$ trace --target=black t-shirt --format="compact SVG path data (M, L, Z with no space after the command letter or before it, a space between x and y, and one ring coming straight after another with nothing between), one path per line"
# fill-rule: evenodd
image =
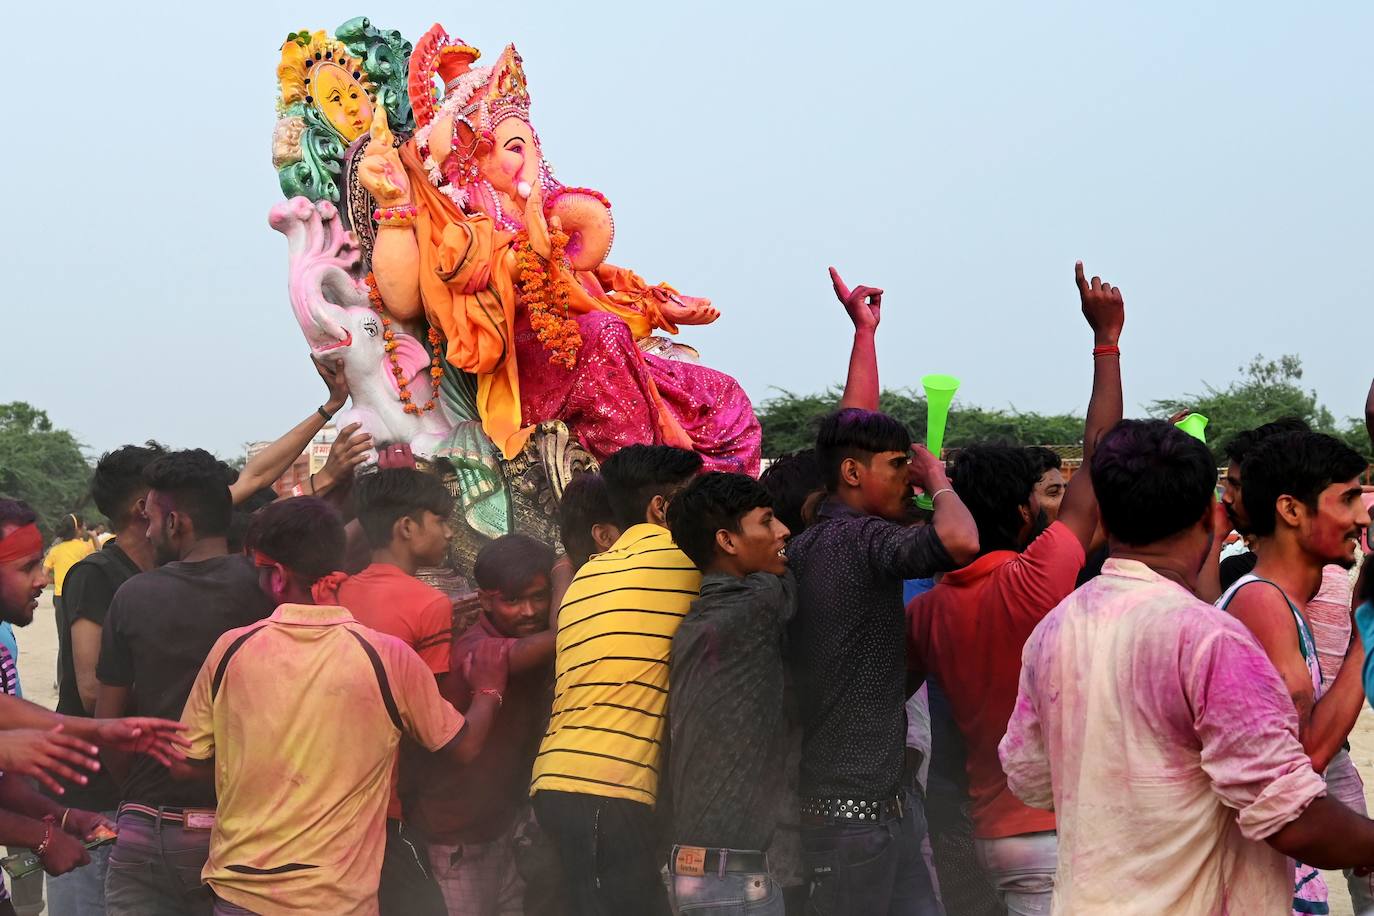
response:
M788 752L783 649L784 630L794 613L796 588L793 578L757 573L744 578L709 573L703 578L700 594L673 636L669 696L671 778L673 790L673 843L710 847L753 850L766 850L773 833L780 795L787 783L781 776Z
M97 675L103 685L130 687L137 714L179 720L194 680L215 642L225 631L257 622L272 612L271 604L259 589L256 571L243 555L229 555L193 562L175 562L132 578L118 590L106 616ZM142 755L135 757L121 798L151 806L215 807L214 789L206 783L174 781L165 767Z
M1248 550L1241 553L1230 556L1221 561L1219 571L1220 585L1223 592L1230 588L1236 581L1252 572L1257 564L1258 558L1254 552Z
M80 696L74 665L71 629L76 619L85 619L102 626L115 593L124 582L139 573L139 568L113 540L101 550L86 557L71 567L64 582L63 601L56 604L56 619L59 643L58 670L59 697L56 711L65 715L89 717ZM88 784L63 783L67 791L60 798L63 804L87 810L111 811L119 802L119 788L103 769L91 775Z

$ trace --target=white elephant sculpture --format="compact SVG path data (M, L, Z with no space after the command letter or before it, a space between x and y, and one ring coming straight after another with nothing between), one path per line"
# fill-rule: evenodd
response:
M355 239L344 227L335 206L328 199L315 202L299 195L272 207L268 223L287 237L289 248L289 295L293 311L315 359L341 359L351 393L351 407L337 419L341 425L357 421L375 442L408 442L417 457L431 457L436 446L448 437L456 421L439 398L432 410L408 413L400 397L399 380L385 346L382 318L370 305L367 284L356 276L361 254ZM424 343L424 327L412 327L393 318L390 326L396 346L395 362L417 398L431 390L431 355Z

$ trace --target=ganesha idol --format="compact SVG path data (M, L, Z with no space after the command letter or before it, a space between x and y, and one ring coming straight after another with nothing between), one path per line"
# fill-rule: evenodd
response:
M708 468L758 474L761 440L760 427L745 393L731 377L687 360L654 355L655 331L676 333L679 325L706 324L719 317L708 301L682 296L667 285L652 286L630 271L605 262L615 234L607 200L595 191L566 187L553 177L530 119L530 99L520 56L508 45L492 66L477 66L479 50L449 37L437 24L416 44L408 64L408 92L417 130L398 148L387 124L386 105L371 106L371 139L357 167L357 178L376 203L370 284L385 313L402 325L427 321L447 365L476 378L475 404L483 430L507 459L519 453L538 424L561 419L597 460L634 443L667 444L697 450ZM363 106L340 105L339 119L348 133L358 131Z

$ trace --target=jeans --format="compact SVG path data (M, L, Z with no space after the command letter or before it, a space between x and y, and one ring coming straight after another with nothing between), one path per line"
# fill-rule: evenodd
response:
M200 879L207 859L211 832L207 830L187 830L179 823L168 821L157 823L141 814L127 813L117 818L118 836L109 855L105 889L105 904L107 916L211 916L213 903L210 890Z
M730 872L700 876L670 874L670 902L675 916L773 916L783 916L785 909L782 889L773 880L767 871L755 873Z
M381 916L448 916L443 896L429 869L429 855L424 841L400 821L388 819L386 823L386 843L380 878L378 901Z
M837 821L820 825L802 825L802 856L812 882L806 913L816 916L884 916L942 916L943 911L936 898L920 847L927 828L922 804L908 795L902 816L885 822L864 824Z
M1057 868L1057 834L1052 831L991 839L979 838L975 840L979 864L988 874L1011 916L1038 916L1050 913Z
M1347 750L1342 749L1333 757L1324 774L1330 794L1358 814L1368 815L1362 779ZM1374 913L1374 874L1359 874L1366 869L1346 869L1344 873L1355 916L1369 916Z
M515 824L510 829L490 842L447 845L432 843L429 847L429 856L432 872L437 880L449 914L461 913L465 916L523 916L526 887L516 867L514 842Z
M91 859L91 863L60 876L46 876L46 890L49 916L105 916L105 886L108 862L112 847L110 843L88 851ZM113 821L115 813L109 812L105 815Z
M213 916L258 916L252 911L228 902L216 896L213 905Z
M653 810L647 805L629 800L544 790L533 795L533 806L541 828L552 838L559 851L563 868L566 912L572 916L654 916L669 913L666 891L660 877L660 858L657 853L657 831Z

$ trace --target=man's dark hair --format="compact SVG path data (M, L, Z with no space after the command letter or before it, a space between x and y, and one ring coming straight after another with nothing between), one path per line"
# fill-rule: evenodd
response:
M1115 539L1130 546L1142 546L1161 541L1195 525L1211 507L1218 481L1214 456L1203 443L1164 420L1122 420L1102 438L1092 458L1090 471L1104 526Z
M504 597L513 598L525 590L538 575L549 575L556 560L554 549L536 539L522 534L511 534L500 537L484 546L476 557L472 576L481 590L498 592Z
M566 553L577 567L600 549L592 535L592 527L597 524L615 524L615 517L611 505L606 484L598 473L583 473L573 478L565 487L559 507L559 522L560 538Z
M1052 470L1062 470L1063 458L1056 452L1044 446L1031 446L1026 448L1027 455L1036 471L1037 481L1046 473Z
M17 499L0 497L0 541L5 538L5 528L20 528L37 522L38 518L36 513L26 502Z
M76 538L79 526L80 518L74 514L65 514L59 520L56 527L56 536L63 540L70 540Z
M697 453L675 447L658 445L631 445L616 452L602 463L601 475L606 484L608 495L618 526L623 530L645 522L648 507L656 495L668 496L698 473L702 466L702 459Z
M144 468L144 480L147 487L171 498L178 512L189 516L198 537L226 536L229 531L232 513L232 499L220 461L204 449L190 449L167 453L154 459Z
M826 489L815 447L806 448L784 455L772 462L758 479L772 497L775 514L789 529L794 536L806 527L802 511L812 493Z
M357 517L373 549L385 548L391 543L395 522L404 517L410 517L418 522L426 510L444 519L448 519L453 507L453 499L438 476L412 468L385 468L360 476L356 479L353 497Z
M247 549L261 553L285 567L307 583L312 584L341 567L345 546L345 534L343 524L337 511L325 501L316 497L297 497L277 501L259 510L252 519L245 537Z
M847 408L833 412L822 419L817 435L816 454L824 486L831 492L838 491L841 466L846 459L853 458L867 464L875 454L894 451L904 453L909 452L912 442L909 430L900 422L887 414L855 408Z
M126 445L103 454L97 464L91 483L91 495L98 511L107 518L113 528L120 529L131 522L135 502L147 493L148 487L143 474L151 462L167 453L166 448L150 439L145 445Z
M761 483L745 475L734 473L713 472L698 477L674 497L668 508L668 524L676 544L700 570L705 571L716 556L716 533L722 529L739 533L742 517L754 509L772 507L772 497Z
M1241 431L1231 438L1224 448L1229 461L1242 465L1250 452L1262 441L1276 435L1295 432L1310 432L1310 427L1303 419L1293 416L1278 419L1250 430Z
M1367 462L1356 451L1332 436L1310 432L1286 432L1263 439L1245 457L1241 469L1243 483L1241 496L1249 519L1251 533L1260 537L1274 534L1277 524L1276 500L1283 495L1292 496L1314 511L1321 492L1329 486L1357 478L1367 468Z
M960 449L955 455L951 470L952 487L975 519L982 552L1020 549L1019 536L1025 522L1018 509L1030 503L1032 492L1042 473L1024 447L998 444L982 444Z

